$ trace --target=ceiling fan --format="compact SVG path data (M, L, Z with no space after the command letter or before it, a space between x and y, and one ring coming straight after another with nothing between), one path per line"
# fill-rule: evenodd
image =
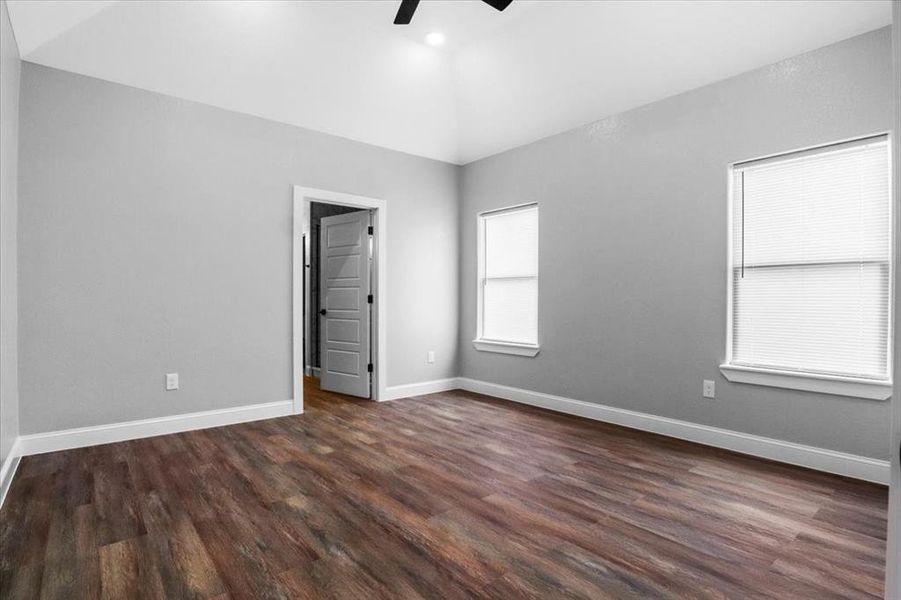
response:
M400 24L405 25L410 23L420 0L402 0L393 24ZM499 11L503 11L511 4L513 0L481 0L485 3Z

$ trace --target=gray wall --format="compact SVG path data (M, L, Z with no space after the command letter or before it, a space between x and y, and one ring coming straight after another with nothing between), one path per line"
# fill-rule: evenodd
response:
M462 172L460 361L462 376L882 459L889 456L890 403L728 383L717 370L725 355L727 256L727 163L892 128L891 51L890 30L886 28L640 108L464 166ZM540 354L534 359L476 352L470 343L475 334L476 216L478 211L533 201L540 203ZM710 401L701 398L702 379L715 379L718 399Z
M733 161L891 128L890 39L885 29L604 120L466 166L462 168L27 63L22 66L19 225L19 378L22 434L288 399L291 394L291 184L298 184L384 198L389 202L389 386L448 377L459 372L464 376L878 458L888 457L889 403L727 383L716 369L724 354L726 299L726 165ZM532 359L475 352L470 343L475 331L475 216L478 211L529 201L541 203L540 355ZM699 398L702 378L717 380L717 400ZM162 374L179 371L182 390L165 393ZM437 364L426 365L426 351L437 351ZM4 96L4 135L9 104Z
M289 399L291 395L291 339L292 183L380 198L388 201L388 386L455 376L458 323L458 167L70 73L25 63L22 70L19 242L19 293L21 430L24 434ZM180 373L180 391L164 392L164 372ZM436 350L436 364L426 365L427 350Z
M11 27L5 2L0 2L0 463L5 460L18 433L19 425L19 413L17 366L17 288L17 184L20 63L18 50Z

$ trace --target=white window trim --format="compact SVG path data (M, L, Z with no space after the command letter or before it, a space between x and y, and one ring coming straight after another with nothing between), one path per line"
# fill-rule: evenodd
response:
M888 131L868 135L747 160L730 163L727 170L728 201L727 286L726 358L719 368L726 379L731 382L742 383L882 401L891 398L893 383L891 379L881 380L749 366L732 363L733 297L734 274L733 257L733 169L738 165L844 144L856 142L885 135L889 140L890 181L891 207L890 211L891 233L893 250L890 256L894 258L896 239L894 205L895 192L893 184L891 157L891 135ZM894 305L893 284L896 266L893 259L890 266L890 310L888 364L893 364L892 343L894 333Z
M476 283L477 293L476 336L472 343L476 350L481 351L529 357L535 357L540 351L540 344L527 344L488 339L483 338L483 290L482 281L484 277L485 225L483 217L495 213L504 212L538 206L538 202L532 202L479 212L476 219L477 227L477 279Z
M477 350L482 351L530 357L536 356L540 350L539 345L523 344L519 344L507 342L502 342L489 340L475 339L472 343Z
M729 382L754 384L764 386L798 390L884 401L891 397L892 391L891 381L825 375L805 372L799 372L726 364L721 364L720 370Z

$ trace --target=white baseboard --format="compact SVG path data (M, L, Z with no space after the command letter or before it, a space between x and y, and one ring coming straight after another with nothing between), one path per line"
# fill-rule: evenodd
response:
M18 436L14 441L6 458L0 468L0 508L2 506L15 474L21 458L21 440Z
M863 480L888 485L890 477L890 463L886 461L703 425L547 394L466 378L458 378L459 387L466 390L564 413L628 427L772 460Z
M885 461L718 428L542 393L466 378L443 379L388 387L385 401L451 390L458 388L555 411L579 416L791 464L887 485L890 475L889 462ZM149 419L20 436L15 442L0 470L0 506L5 497L21 457L30 455L253 421L290 415L293 407L291 400Z
M442 379L415 383L388 387L386 391L386 397L379 401L393 400L457 389L460 387L458 378L447 378Z
M24 456L143 438L155 436L285 416L293 414L293 402L289 400L177 415L103 425L86 427L20 436L21 455Z

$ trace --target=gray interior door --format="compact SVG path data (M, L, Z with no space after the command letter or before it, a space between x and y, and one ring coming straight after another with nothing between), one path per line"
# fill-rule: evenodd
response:
M322 389L366 398L370 397L370 305L367 300L370 293L370 247L369 240L370 212L365 210L321 218L320 241L320 385Z

